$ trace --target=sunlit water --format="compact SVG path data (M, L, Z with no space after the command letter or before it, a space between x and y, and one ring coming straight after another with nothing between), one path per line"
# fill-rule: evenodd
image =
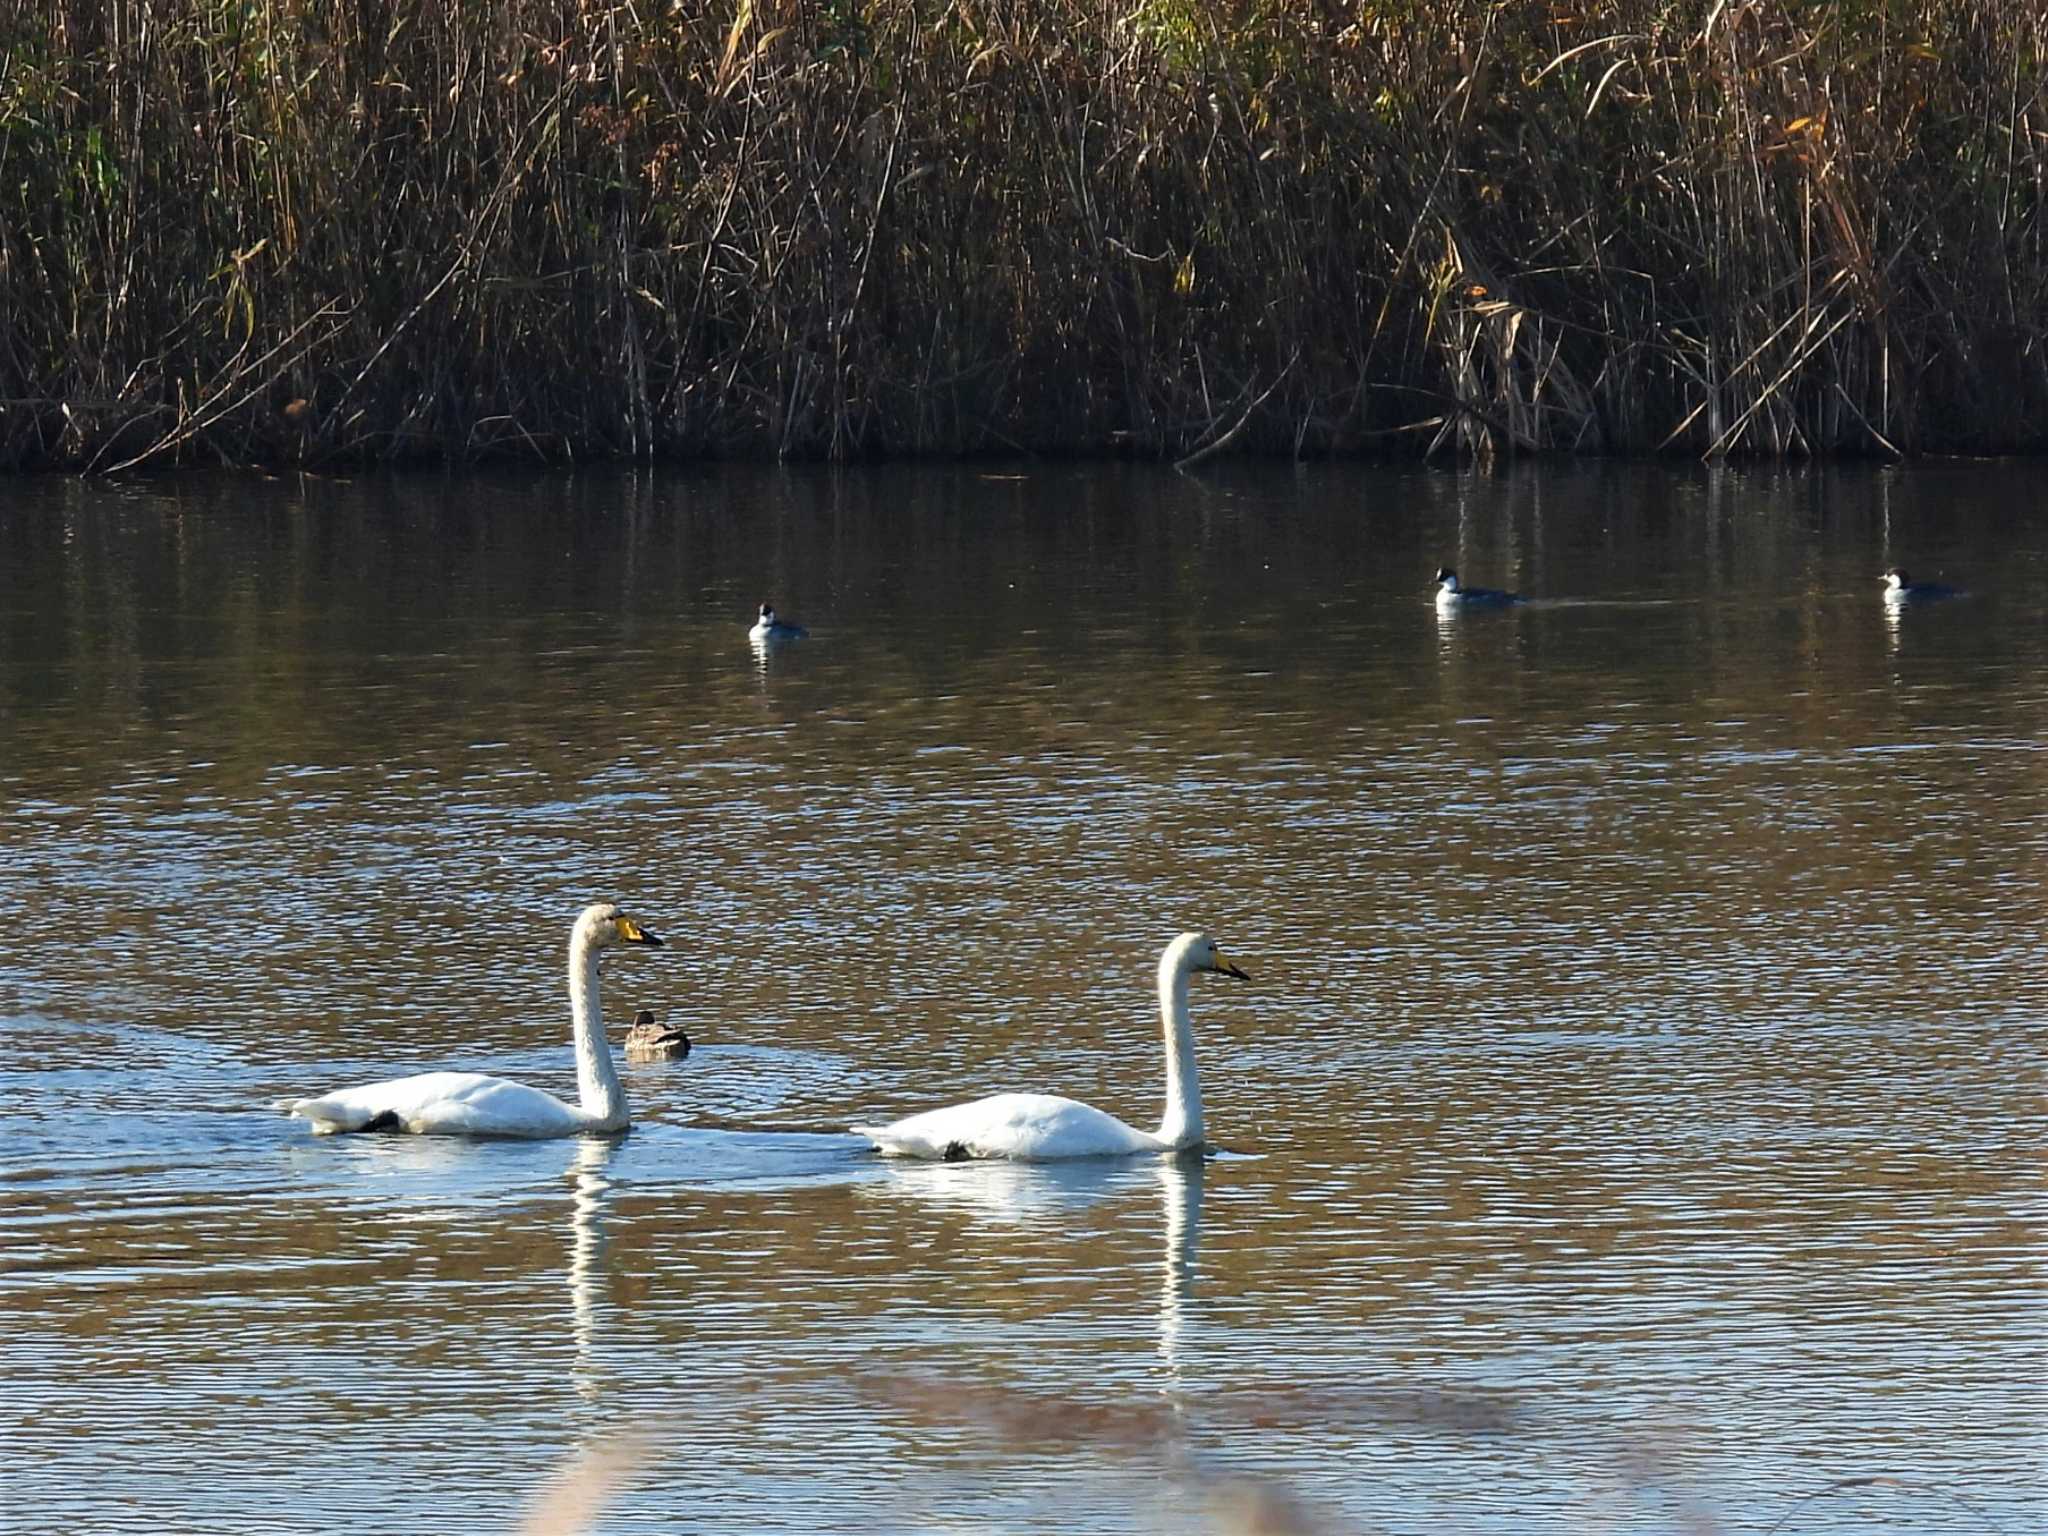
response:
M58 1531L505 1529L576 1447L632 1433L643 1464L600 1528L712 1531L1249 1529L1248 1500L1291 1498L1317 1528L1401 1531L2035 1531L2048 1513L2043 1061L2048 1038L2048 499L2038 467L1821 474L1236 472L1210 481L1107 468L331 482L176 479L137 489L16 481L0 517L0 1463L11 1522ZM622 900L671 945L606 961L608 1016L650 1005L697 1040L688 1060L625 1068L637 1126L622 1142L511 1144L309 1136L273 1099L436 1066L488 1069L571 1090L561 958L570 918L599 895ZM1191 925L1209 926L1254 980L1197 983L1193 1006L1214 1159L1041 1168L882 1163L843 1127L1008 1086L1067 1091L1146 1124L1162 1076L1150 976L1160 946ZM1428 580L1439 561L1536 601L1440 621ZM1957 601L1888 612L1874 577L1892 563L1969 589ZM812 636L761 658L743 636L764 596Z

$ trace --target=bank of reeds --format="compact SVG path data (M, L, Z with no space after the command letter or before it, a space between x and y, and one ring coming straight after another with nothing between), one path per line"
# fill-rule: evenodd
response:
M532 455L849 457L1027 451L1131 454L1578 451L1789 454L2007 450L2048 445L2048 23L2035 0L711 0L0 0L0 463L84 465Z

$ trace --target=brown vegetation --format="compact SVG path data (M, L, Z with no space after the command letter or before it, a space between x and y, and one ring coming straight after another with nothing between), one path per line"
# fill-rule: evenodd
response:
M1004 0L0 0L0 465L616 456L1420 451L1425 449L1796 454L2040 448L2048 437L2048 22L2035 0Z

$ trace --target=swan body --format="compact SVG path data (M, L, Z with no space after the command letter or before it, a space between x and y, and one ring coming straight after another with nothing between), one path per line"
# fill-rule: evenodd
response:
M1244 972L1226 960L1213 939L1204 933L1184 933L1167 946L1158 965L1158 986L1166 1051L1166 1107L1159 1130L1147 1133L1100 1110L1066 1097L1035 1093L1005 1093L922 1113L882 1126L853 1126L854 1133L868 1138L882 1155L952 1161L985 1158L1042 1161L1183 1151L1203 1145L1202 1107L1188 1012L1188 978L1199 970L1248 980Z
M1439 611L1453 611L1461 607L1492 606L1506 606L1525 602L1519 593L1491 589L1462 587L1455 571L1447 567L1439 567L1435 578L1437 585L1435 601Z
M549 1139L587 1133L608 1134L624 1131L630 1123L624 1095L603 1034L599 1001L599 964L603 950L617 944L662 948L662 941L608 902L588 906L573 926L569 946L569 985L580 1101L572 1106L540 1090L504 1078L466 1072L432 1072L345 1089L318 1097L281 1101L282 1112L308 1121L316 1134L384 1130L414 1134Z
M688 1056L692 1042L681 1027L660 1025L653 1011L642 1009L624 1037L624 1047L628 1055L680 1059Z
M1890 605L1916 601L1931 601L1955 597L1961 594L1955 588L1931 582L1914 582L1904 569L1895 567L1888 570L1880 579L1885 582L1884 600Z
M575 1135L587 1130L623 1130L624 1124L593 1125L581 1109L564 1103L548 1093L510 1080L477 1073L442 1071L366 1085L285 1104L286 1113L309 1121L315 1134L385 1130L417 1134L515 1137L546 1139Z
M783 644L806 636L808 632L803 626L779 619L771 603L762 602L757 620L748 633L749 640L758 646Z
M868 1137L883 1155L953 1161L984 1158L1036 1161L1157 1153L1200 1142L1174 1142L1128 1125L1102 1110L1059 1095L1013 1092L917 1114L882 1127L853 1126L854 1133Z

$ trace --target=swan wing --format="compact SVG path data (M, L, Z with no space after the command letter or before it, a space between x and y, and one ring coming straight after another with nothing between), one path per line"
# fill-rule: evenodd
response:
M1032 1161L1127 1155L1162 1150L1160 1140L1090 1106L1058 1095L1006 1093L922 1113L879 1127L853 1126L854 1133L868 1138L882 1155L934 1159L993 1158Z
M385 1129L419 1134L551 1138L574 1134L588 1127L589 1116L544 1092L506 1079L476 1073L436 1072L345 1089L324 1096L290 1101L281 1106L289 1114L308 1120L316 1134Z

